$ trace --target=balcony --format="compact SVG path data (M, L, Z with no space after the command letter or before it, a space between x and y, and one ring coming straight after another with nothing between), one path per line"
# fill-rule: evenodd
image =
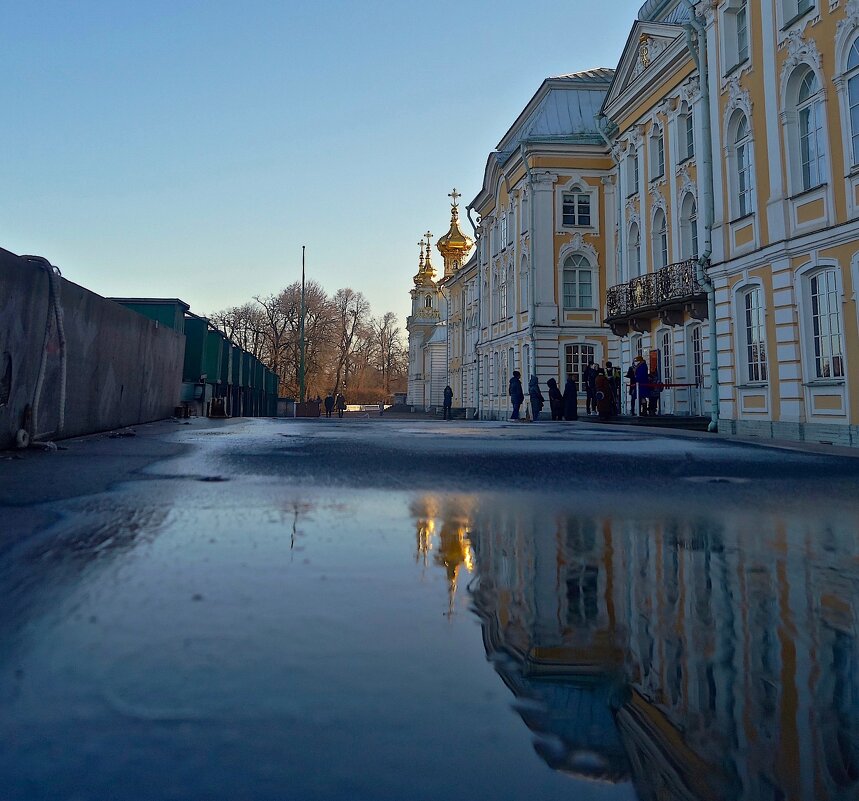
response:
M607 316L605 321L617 336L624 336L633 331L641 332L650 331L652 319L658 318L665 324L673 326L682 324L686 313L696 319L702 320L707 318L706 294L696 279L697 259L691 259L672 264L653 273L638 277L629 282L609 288L607 292Z

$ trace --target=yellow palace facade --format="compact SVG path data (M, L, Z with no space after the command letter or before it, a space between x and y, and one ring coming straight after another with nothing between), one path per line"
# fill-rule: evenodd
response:
M709 415L720 432L859 445L859 319L855 294L859 277L859 0L732 0L693 3L688 0L649 0L641 8L615 70L595 69L547 79L488 158L482 188L465 210L476 231L476 250L438 283L450 308L446 327L448 380L455 392L454 403L488 419L508 416L507 381L514 368L545 381L579 374L587 360L613 361L624 373L637 352L649 359L669 387L663 394L663 413Z

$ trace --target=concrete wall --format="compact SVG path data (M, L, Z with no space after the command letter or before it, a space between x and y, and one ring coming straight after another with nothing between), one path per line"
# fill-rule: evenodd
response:
M67 388L64 429L59 432L60 372L59 342L55 325L48 343L48 359L38 412L36 438L45 440L91 433L169 417L179 399L184 353L184 335L61 278L60 300L64 314L67 361ZM46 271L0 248L0 449L14 447L16 431L24 424L26 408L32 403L42 354L49 303L49 280Z

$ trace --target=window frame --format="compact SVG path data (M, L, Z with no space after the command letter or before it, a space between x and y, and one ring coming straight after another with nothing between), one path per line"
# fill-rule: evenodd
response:
M591 310L597 308L594 304L594 269L589 258L583 253L571 253L565 257L561 267L562 307L565 312L570 311ZM582 282L581 278L582 274L587 274L588 279L586 283L589 291L589 305L583 304ZM573 287L571 294L567 294L569 285ZM572 274L573 280L568 281L568 274ZM572 298L572 305L568 302Z
M648 139L649 145L648 161L649 163L649 180L653 182L665 177L666 162L665 151L665 141L664 128L661 123L655 122Z
M668 228L667 215L663 209L657 208L653 214L651 226L651 258L654 273L655 272L670 265L670 253L668 241ZM658 219L661 219L661 229L657 224ZM657 262L657 255L660 256Z
M728 127L728 151L730 191L729 196L729 211L732 222L755 213L755 172L754 141L749 117L743 109L735 109L731 115Z
M576 342L574 343L564 343L564 378L571 376L575 379L579 392L583 391L582 373L591 358L595 363L598 350L598 345L591 342ZM577 359L573 354L577 353Z

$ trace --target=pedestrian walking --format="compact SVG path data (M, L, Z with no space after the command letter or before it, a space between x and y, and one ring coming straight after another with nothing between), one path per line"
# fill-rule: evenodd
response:
M564 419L569 421L578 419L577 404L578 387L574 378L568 375L563 394L563 405Z
M453 395L452 388L448 385L446 385L443 392L443 419L447 420L451 420L451 411Z
M549 402L552 421L559 421L563 419L563 405L564 403L562 394L554 378L550 378L547 382Z
M639 405L639 416L647 415L648 411L649 387L649 379L647 366L644 360L641 356L637 356L635 366L635 381L637 390Z
M590 359L582 375L582 378L586 394L586 414L596 413L595 385L596 373L596 366L592 358Z
M330 393L324 398L324 405L326 418L331 418L334 407L335 400L332 394Z
M342 393L338 393L336 400L336 407L338 415L338 418L342 418L346 408L346 402L345 398Z
M520 420L520 409L521 405L524 400L524 394L521 379L521 373L515 369L509 382L508 393L510 397L513 409L510 419Z
M529 381L529 396L531 405L532 421L537 421L545 401L540 389L538 379L536 375L532 375Z

